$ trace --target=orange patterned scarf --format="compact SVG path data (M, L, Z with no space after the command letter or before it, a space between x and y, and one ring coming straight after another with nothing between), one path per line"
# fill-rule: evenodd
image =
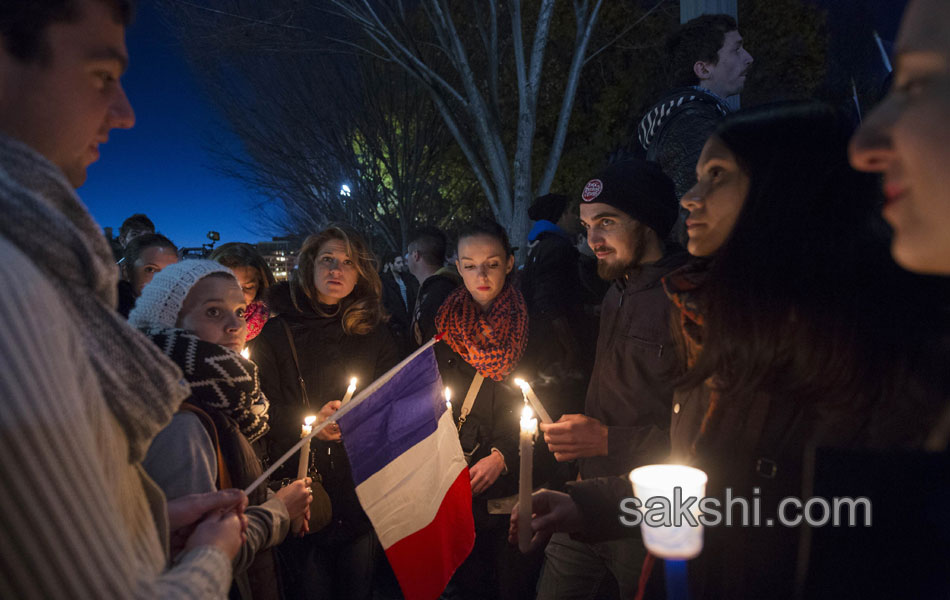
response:
M451 294L442 305L436 317L437 330L445 335L445 340L453 350L485 377L499 381L513 371L523 355L527 340L527 310L521 292L507 282L504 288L492 304L488 312L483 312L466 289L461 287Z

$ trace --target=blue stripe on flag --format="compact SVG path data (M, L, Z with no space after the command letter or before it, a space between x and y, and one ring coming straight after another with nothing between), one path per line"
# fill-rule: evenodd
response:
M429 348L401 369L375 392L338 420L356 486L360 484L404 452L435 432L439 418L446 408L442 394L443 388L433 349Z

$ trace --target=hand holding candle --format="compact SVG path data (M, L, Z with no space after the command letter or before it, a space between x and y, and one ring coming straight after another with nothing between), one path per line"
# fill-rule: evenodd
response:
M553 421L530 386L524 379L517 378L513 381L521 388L525 401L531 405L531 407L538 416L543 424L551 424Z
M520 551L524 553L529 550L533 532L531 527L533 479L533 448L534 440L538 430L538 421L533 416L531 409L526 402L523 409L520 424L520 435L519 439L520 463L518 505L518 519L519 523L518 536L518 543Z
M298 470L297 479L302 479L306 477L309 465L310 445L310 440L308 439L301 449ZM301 438L307 437L311 433L313 424L318 417L311 415L306 417L302 429Z

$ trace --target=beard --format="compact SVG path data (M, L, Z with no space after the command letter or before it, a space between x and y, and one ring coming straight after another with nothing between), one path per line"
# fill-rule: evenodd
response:
M614 260L610 262L603 259L598 259L597 264L597 271L598 275L601 279L609 281L621 278L631 270L638 268L646 252L647 246L647 236L645 235L647 228L639 223L634 223L631 234L634 241L633 247L631 249L631 257L627 260Z

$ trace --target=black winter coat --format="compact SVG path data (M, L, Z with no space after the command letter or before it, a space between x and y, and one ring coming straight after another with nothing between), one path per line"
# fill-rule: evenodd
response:
M261 332L250 344L251 356L260 368L261 387L271 404L269 413L271 430L267 436L271 457L279 457L300 439L301 427L306 415L315 414L329 401L342 399L351 377L357 377L359 388L367 386L399 361L395 342L386 324L382 323L367 335L346 335L339 317L328 318L319 316L310 310L299 312L280 300L271 306L280 313L268 321ZM342 443L321 441L315 438L311 445L316 470L321 474L333 506L333 522L316 537L329 541L355 537L370 530L371 526L357 499L348 460ZM298 354L301 372L308 394L309 407L303 404L296 369L283 323L290 326ZM282 472L283 477L296 477L296 460L290 460Z
M470 466L489 455L494 447L503 454L508 473L500 476L492 486L475 498L476 502L508 496L517 492L519 457L518 442L520 426L520 413L523 401L520 389L512 383L513 374L500 382L485 378L468 416L459 433L460 442L464 452L472 453ZM437 361L444 385L451 388L453 395L453 420L457 423L466 394L476 373L475 369L445 343L435 345Z
M669 428L674 382L678 374L678 359L670 329L670 303L661 284L661 278L685 262L686 254L677 253L634 271L628 277L615 283L608 292L603 302L595 362L586 398L585 414L597 419L608 427L608 456L580 459L580 471L582 478L625 475L635 467L660 461L669 454Z

